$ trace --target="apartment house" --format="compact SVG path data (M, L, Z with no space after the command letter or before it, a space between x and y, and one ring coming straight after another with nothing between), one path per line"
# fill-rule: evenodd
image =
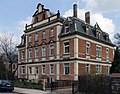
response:
M47 79L48 82L52 80L77 80L79 75L88 74L105 74L109 75L109 71L113 58L114 50L114 46L111 41L108 33L102 31L97 23L93 26L90 25L90 12L86 12L85 15L85 21L82 20L77 17L77 6L75 3L73 6L73 15L74 16L65 18L61 16L59 10L56 14L51 12L49 9L44 8L44 5L43 5L39 3L36 11L32 17L32 21L30 25L26 24L25 28L24 33L21 38L21 44L17 46L19 51L18 58L19 63L18 70L18 78L21 79L31 81L37 81L40 79Z

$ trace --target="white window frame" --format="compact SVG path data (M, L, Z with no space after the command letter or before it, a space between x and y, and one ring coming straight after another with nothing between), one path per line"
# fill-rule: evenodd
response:
M35 31L34 36L35 41L38 41L38 32L36 32Z
M69 54L70 52L70 45L69 41L65 41L67 42L64 42L64 54ZM69 43L69 45L65 45L65 43ZM66 50L66 49L68 49L67 53Z
M90 74L90 64L86 64L86 73L89 74Z
M97 45L96 46L96 57L101 58L102 58L102 47Z
M98 65L100 64L96 65L96 73L98 74L102 74L102 65Z
M46 66L44 65L42 65L42 73L43 75L46 74Z
M46 55L46 46L44 46L46 45L42 46L42 57L45 57Z
M29 42L32 42L32 35L31 34L27 37L29 37Z
M50 46L50 56L53 56L54 54L54 44L50 44L49 48ZM53 52L52 53L52 51L53 51Z
M86 55L90 55L90 43L88 42L86 42Z
M39 73L39 68L37 67L36 66L34 71L36 75L37 74Z
M35 57L38 57L39 55L39 51L38 47L35 47Z
M25 51L23 51L25 50L21 51L21 60L24 60L25 58Z
M106 61L109 61L109 48L106 48Z
M50 64L50 74L54 74L54 64Z
M22 72L22 74L25 74L25 66L21 66Z
M69 25L66 25L65 28L65 33L69 33L70 32L69 27ZM68 28L68 32L67 30Z
M50 28L50 35L49 33L50 37L52 37L54 36L54 28L52 28L54 27Z
M32 48L29 48L28 51L28 57L31 58L32 58Z
M64 75L69 75L70 73L70 64L68 63L64 63ZM66 71L67 71L67 72L66 73Z

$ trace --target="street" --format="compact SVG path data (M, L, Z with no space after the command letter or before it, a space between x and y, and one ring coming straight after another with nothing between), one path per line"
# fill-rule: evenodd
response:
M13 92L12 93L6 92L0 92L0 94L49 94L51 92L49 91L44 91L40 90L32 89L21 88L15 87Z

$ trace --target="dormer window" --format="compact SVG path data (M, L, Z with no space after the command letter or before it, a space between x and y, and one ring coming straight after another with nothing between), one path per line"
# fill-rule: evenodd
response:
M86 27L86 32L88 36L89 34L89 27Z
M22 38L21 40L22 46L24 43L24 38Z
M101 35L99 31L98 35L98 39L101 39Z
M65 33L68 33L69 31L69 26L67 25L65 25Z

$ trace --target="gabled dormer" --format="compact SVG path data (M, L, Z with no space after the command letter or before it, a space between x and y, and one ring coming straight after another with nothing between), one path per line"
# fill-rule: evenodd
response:
M26 41L26 35L24 33L21 37L21 43L16 47L18 48L25 47Z
M96 37L97 38L101 40L101 37L102 31L97 22L96 23L94 26L94 33Z
M50 13L49 9L44 8L44 4L43 6L40 2L37 6L37 9L33 16L32 21L32 23L37 23L38 22L46 19L52 15L52 13Z

